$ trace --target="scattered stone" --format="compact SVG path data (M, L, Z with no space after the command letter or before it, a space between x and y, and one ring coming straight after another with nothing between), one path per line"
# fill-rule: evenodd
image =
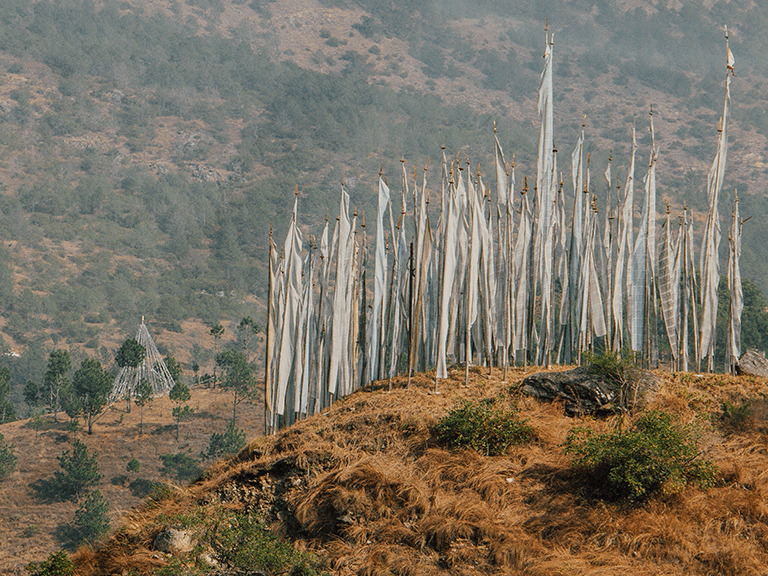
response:
M565 412L568 416L588 414L604 414L633 409L641 408L649 402L658 390L661 381L652 373L641 369L634 369L630 378L622 385L588 366L583 366L572 370L559 372L540 372L526 377L522 383L522 393L547 401L563 400Z
M202 553L198 556L198 560L201 565L208 568L217 568L219 565L219 563L211 554L206 552L207 553Z
M156 550L176 556L187 553L193 550L194 544L192 533L190 531L180 530L170 527L160 532L155 539L153 545Z
M743 354L736 365L736 371L738 375L743 375L763 377L768 377L768 360L763 352L759 352L753 349L749 349Z

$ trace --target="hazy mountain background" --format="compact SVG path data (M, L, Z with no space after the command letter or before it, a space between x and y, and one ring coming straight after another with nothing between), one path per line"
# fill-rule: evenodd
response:
M452 158L459 152L491 179L494 120L509 160L515 154L519 189L525 175L534 178L538 131L537 88L543 61L545 17L555 36L555 134L560 166L569 182L570 154L586 113L586 146L591 153L593 190L603 199L607 188L602 174L612 150L614 175L625 178L632 122L636 121L639 144L637 179L642 178L649 151L648 118L653 105L658 154L659 213L667 199L677 215L684 199L694 212L700 234L706 209L706 176L714 154L724 93L725 63L724 25L728 25L738 76L732 83L733 117L721 214L724 231L737 189L743 216L754 216L744 227L743 274L768 293L768 243L764 242L768 204L764 191L768 62L764 57L768 14L754 2L533 1L247 0L3 1L0 7L0 297L0 325L5 349L22 354L12 365L17 401L24 381L40 379L49 349L56 345L108 361L122 338L133 334L142 314L162 348L186 364L211 362L209 325L252 316L263 324L269 227L281 244L298 185L300 220L307 234L319 234L326 213L334 219L343 177L358 211L373 220L375 183L381 166L397 191L402 157L410 173L430 161L429 188L438 194L441 145Z

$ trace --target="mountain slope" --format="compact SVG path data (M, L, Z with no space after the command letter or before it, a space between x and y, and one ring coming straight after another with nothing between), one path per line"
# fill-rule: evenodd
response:
M684 200L693 211L698 233L706 210L705 180L714 153L722 101L725 57L722 24L728 23L738 76L732 84L733 118L721 214L728 214L734 189L738 189L743 217L754 216L744 228L742 272L768 293L768 248L762 240L768 208L761 180L766 170L766 68L761 54L766 18L753 2L566 2L426 1L404 5L379 0L317 1L219 0L41 1L9 0L0 6L0 326L0 348L22 354L22 363L3 357L14 373L14 399L23 414L22 386L43 375L45 350L57 346L106 360L144 314L188 369L194 361L211 369L207 326L251 316L264 325L267 247L271 228L279 244L287 228L294 192L298 186L300 221L307 235L319 233L325 214L335 214L342 179L361 215L375 211L374 183L381 168L392 183L400 180L402 157L409 173L429 163L428 186L437 195L441 145L451 159L460 153L486 174L492 173L493 121L508 157L515 155L519 183L534 174L537 133L536 91L542 63L544 17L555 34L555 137L566 182L569 152L586 117L586 149L591 155L594 193L604 199L607 187L600 175L612 151L614 177L625 178L632 120L638 125L640 165L649 152L648 115L652 105L659 153L657 195L677 212Z

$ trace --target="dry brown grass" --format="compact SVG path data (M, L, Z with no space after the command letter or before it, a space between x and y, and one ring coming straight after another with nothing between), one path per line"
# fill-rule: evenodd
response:
M145 512L132 512L128 519L128 511L142 503L143 499L131 491L129 482L139 479L151 481L169 481L159 473L162 465L159 455L189 450L194 457L207 448L210 433L222 431L231 415L231 395L217 389L193 388L190 406L196 409L197 415L181 424L179 440L175 436L171 415L172 404L167 397L157 399L144 408L144 435L139 434L139 410L134 406L130 414L124 414L125 404L121 402L102 416L94 425L94 434L89 436L81 431L76 436L97 454L102 480L98 487L110 503L110 514L113 528L125 523L125 530L137 532L152 515ZM35 481L51 477L59 467L57 457L65 450L71 450L72 434L66 431L67 415L60 415L58 424L49 420L38 433L31 428L26 420L0 425L0 431L8 442L14 445L18 460L15 472L0 485L0 574L24 573L23 566L32 561L39 561L62 548L61 532L72 520L79 503L68 501L46 500L31 487ZM260 405L241 404L238 410L238 425L245 429L250 438L263 431L262 409ZM138 473L128 472L125 464L134 457L142 465ZM36 532L26 536L24 531L34 527Z
M737 432L721 425L721 404L759 398L768 388L764 381L719 376L669 375L653 407L673 412L684 420L709 418L714 424L704 438L702 453L722 468L722 483L706 492L690 488L682 494L652 499L640 507L598 501L586 494L562 449L567 431L576 424L607 430L617 425L628 426L631 416L580 420L564 417L561 407L518 397L523 414L538 430L538 439L530 445L515 447L504 457L484 457L472 451L449 452L436 445L428 429L460 398L504 396L525 374L516 370L506 385L496 371L475 373L469 386L464 387L462 372L440 385L438 394L432 393L432 375L418 376L407 389L405 380L397 380L391 393L386 385L348 397L324 414L305 420L271 438L258 438L236 458L210 470L206 480L134 513L129 524L103 549L80 557L81 574L116 574L131 569L146 573L165 560L154 557L150 544L164 518L202 505L263 512L285 536L327 558L334 574L382 575L571 574L642 576L656 574L730 575L761 574L768 563L768 457L765 452L764 414L756 413L751 428Z

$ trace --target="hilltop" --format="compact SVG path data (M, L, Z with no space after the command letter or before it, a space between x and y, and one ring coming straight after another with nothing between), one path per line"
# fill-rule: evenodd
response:
M515 369L505 384L499 372L473 369L470 386L463 386L463 371L458 371L434 393L432 375L395 380L392 392L383 382L340 401L324 414L306 419L272 437L258 437L236 457L212 467L193 485L159 496L134 511L102 547L77 553L78 574L145 574L169 566L165 574L192 573L201 549L173 558L154 549L155 536L168 527L190 530L205 542L204 535L218 535L220 545L238 513L250 527L259 518L301 549L323 558L333 574L594 574L758 574L768 561L765 539L768 522L765 506L766 382L716 375L662 374L662 390L649 408L663 410L686 422L697 421L707 423L698 454L719 466L717 486L705 491L690 486L682 492L658 495L638 505L600 500L585 490L585 478L573 469L562 448L569 430L578 424L600 432L628 425L634 417L617 415L606 419L564 417L562 405L540 403L516 392L526 370ZM436 443L431 427L460 399L506 398L536 430L535 441L491 458L470 450L448 450Z

